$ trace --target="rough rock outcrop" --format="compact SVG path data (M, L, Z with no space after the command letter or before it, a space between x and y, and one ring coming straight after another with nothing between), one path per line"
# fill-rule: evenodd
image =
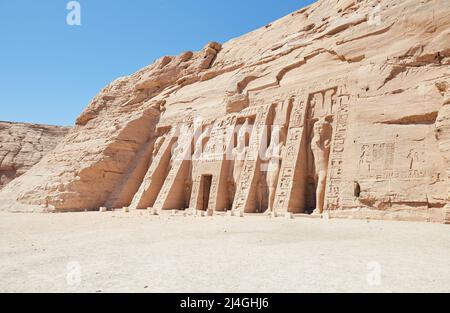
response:
M450 13L448 0L397 0L383 1L353 0L322 0L251 33L223 44L211 43L198 53L187 52L175 57L167 56L130 76L118 79L101 91L77 120L76 126L64 142L30 171L7 186L0 194L0 208L15 211L36 211L96 210L100 207L161 210L190 208L200 210L242 213L301 214L327 214L333 217L372 218L445 222L448 218L449 188L450 112L447 107L450 75Z
M61 140L68 132L70 128L54 126L20 123L0 122L0 190L9 182L25 173L33 166L41 160L43 156L52 151Z

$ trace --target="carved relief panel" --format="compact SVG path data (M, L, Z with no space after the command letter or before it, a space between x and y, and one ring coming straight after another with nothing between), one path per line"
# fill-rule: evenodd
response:
M222 210L226 208L227 194L226 187L227 189L228 167L227 156L231 148L236 119L233 114L222 119L217 120L211 128L209 135L209 139L200 158L193 160L193 169L192 173L193 185L192 193L190 199L190 208L200 210L207 208L213 210ZM205 185L205 177L207 176L208 186ZM205 192L209 194L205 199ZM208 204L204 203L207 198ZM203 190L207 187L207 191Z
M236 189L237 190L233 205L233 210L238 211L249 211L253 212L255 201L257 181L259 178L260 153L264 138L267 138L267 130L266 126L272 113L273 104L270 105L256 108L254 107L243 113L250 114L251 109L255 111L256 115L255 123L250 140L248 152L243 167L240 179Z
M340 199L342 194L343 174L344 159L345 143L347 135L349 115L350 95L339 95L337 112L335 117L334 126L334 130L330 155L327 186L325 200L325 209L329 210L338 209L340 205Z
M330 206L339 206L340 186L342 180L345 140L348 126L349 96L346 90L346 79L341 79L312 85L310 91L302 90L295 99L293 111L291 116L286 147L275 199L274 210L280 213L288 212L297 213L310 213L316 209L319 214Z

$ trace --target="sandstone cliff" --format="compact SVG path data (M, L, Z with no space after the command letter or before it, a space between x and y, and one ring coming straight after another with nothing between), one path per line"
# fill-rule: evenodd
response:
M6 184L25 173L33 166L40 161L42 157L54 149L60 141L68 132L70 128L53 126L19 123L0 122L0 189L2 189Z
M114 208L126 206L136 209L194 209L253 213L271 212L276 214L317 212L339 217L384 218L443 222L448 218L450 141L450 114L447 106L450 82L450 0L322 0L251 33L223 44L211 43L199 52L185 52L178 56L167 56L132 75L114 81L96 96L77 120L76 126L60 145L27 173L10 184L0 194L0 208L14 211L37 211L95 210L103 206ZM198 143L206 153L221 156L213 159L192 158ZM250 130L234 137L227 134L227 128ZM276 159L277 165L263 171L266 160ZM242 156L242 160L225 158L226 154ZM283 138L278 146L270 135ZM200 141L188 133L204 135ZM270 126L264 131L254 131L263 125ZM261 133L270 139L267 144L262 140ZM200 125L194 121L198 116L204 120ZM263 155L254 152L263 149Z

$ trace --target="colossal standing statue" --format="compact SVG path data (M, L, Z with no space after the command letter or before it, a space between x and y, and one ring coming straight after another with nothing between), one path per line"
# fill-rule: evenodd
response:
M247 146L246 137L249 137L251 132L251 127L249 119L247 118L244 123L239 130L237 138L237 143L236 148L233 149L232 154L232 160L234 161L234 165L232 168L231 178L229 181L229 186L228 188L230 201L231 205L233 203L236 192L236 187L239 182L244 164L247 156L249 147Z
M325 118L321 118L314 124L311 145L311 149L314 156L315 170L317 183L316 196L316 209L313 214L322 214L324 209L324 202L327 176L331 142L332 134L332 126Z
M266 158L269 162L267 167L266 182L269 189L268 206L268 211L271 212L273 211L275 197L276 193L276 189L278 185L278 181L281 167L282 160L282 156L284 151L286 138L286 126L275 126L272 132L271 141L266 153Z
M257 184L256 195L256 212L258 213L262 213L265 208L265 204L267 199L267 178L266 173L262 172L261 171L260 176Z

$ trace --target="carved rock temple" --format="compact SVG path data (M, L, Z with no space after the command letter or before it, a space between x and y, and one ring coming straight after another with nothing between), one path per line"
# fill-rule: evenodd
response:
M213 212L230 212L238 216L249 214L308 214L341 218L358 218L450 222L450 13L448 0L391 0L387 1L351 0L321 0L251 33L223 44L212 42L200 51L165 57L129 76L117 79L101 91L81 114L62 144L27 172L7 185L0 193L0 209L21 212L55 212L126 208L130 210L183 210Z

